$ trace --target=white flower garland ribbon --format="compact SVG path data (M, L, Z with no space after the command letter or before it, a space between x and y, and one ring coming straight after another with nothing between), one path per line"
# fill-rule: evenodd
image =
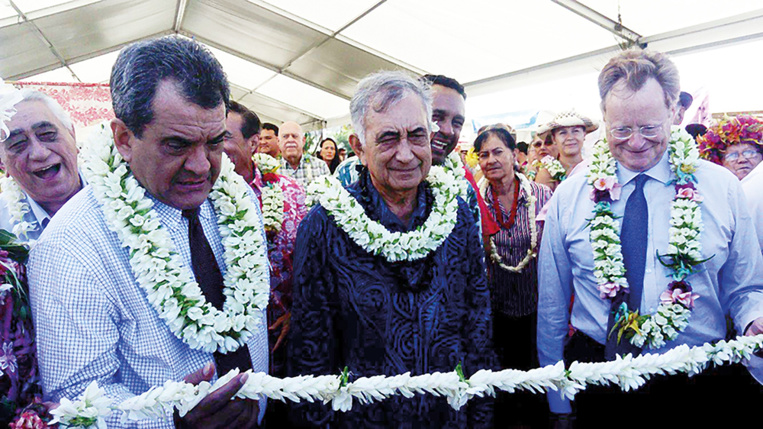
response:
M408 373L394 376L361 377L349 383L343 375L301 376L280 379L263 373L252 373L234 398L258 400L263 397L285 401L331 403L334 411L350 411L356 399L361 405L381 401L395 395L400 395L409 398L417 394L429 394L446 397L450 405L457 410L474 397L494 396L498 390L509 392L526 391L537 393L556 391L564 398L572 399L588 385L616 385L625 391L638 389L654 375L685 373L692 375L702 372L710 364L719 365L741 362L763 347L763 335L738 337L734 340L692 347L681 345L661 354L650 354L618 356L615 361L596 363L572 362L567 369L562 362L527 371L508 369L500 371L479 370L466 380L459 371L412 376ZM166 418L176 408L182 417L207 395L222 386L238 374L238 370L233 370L213 384L206 382L194 385L180 381L169 381L142 394L124 401L115 408L122 412L122 421L155 420ZM59 422L70 421L78 417L107 416L105 392L91 384L81 399L74 402L62 399L62 407L54 413Z

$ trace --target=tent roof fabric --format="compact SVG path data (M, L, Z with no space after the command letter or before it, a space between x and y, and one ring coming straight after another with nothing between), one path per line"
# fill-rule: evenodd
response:
M763 40L763 0L702 0L666 2L659 0L545 0L541 1L433 0L0 0L0 76L6 80L107 82L111 66L120 48L134 41L175 33L198 40L211 48L229 75L234 99L253 109L267 122L294 120L311 129L347 123L349 100L358 81L371 72L384 69L405 70L414 74L432 73L452 76L464 84L470 97L499 90L556 79L567 79L600 69L612 54L625 45L640 44L670 54L686 54L744 42Z

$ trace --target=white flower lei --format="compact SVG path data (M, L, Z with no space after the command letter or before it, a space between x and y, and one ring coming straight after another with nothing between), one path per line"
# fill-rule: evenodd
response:
M393 262L406 260L411 261L421 259L439 247L451 233L457 221L458 204L457 197L460 190L457 178L445 172L442 167L432 166L426 180L430 183L434 196L434 203L428 219L418 229L406 233L390 232L381 224L368 218L362 206L345 189L338 180L332 176L322 176L308 186L308 198L319 202L334 220L337 226L343 229L358 245L371 254L384 256L388 261Z
M549 155L547 155L540 160L536 160L533 164L536 168L544 168L548 171L550 176L551 176L552 180L562 182L566 177L566 171L564 167L559 160Z
M330 403L335 411L350 411L354 399L363 404L384 400L394 395L401 395L410 398L417 394L429 394L446 397L450 405L457 410L474 397L494 396L497 389L512 393L521 390L537 393L556 391L564 398L572 399L588 385L616 385L625 391L638 389L654 375L685 373L692 375L699 373L712 363L716 365L741 362L763 347L763 335L752 336L741 336L734 340L692 347L681 345L661 354L645 354L635 357L628 355L609 362L591 363L572 362L566 370L563 362L527 371L508 369L499 371L479 370L467 380L457 368L454 372L425 374L411 377L410 373L393 376L371 376L349 381L346 372L340 375L304 376L281 378L272 377L262 372L254 373L250 371L247 381L232 399L257 399L264 397L284 401L298 402L302 401ZM232 370L213 384L202 382L197 385L171 380L142 394L123 401L116 409L122 412L122 422L142 420L162 420L176 408L182 417L206 396L222 386L238 374L238 370ZM69 421L77 417L92 418L95 413L102 416L108 414L103 405L104 390L94 391L89 386L83 398L53 414L61 421ZM102 404L88 411L86 404Z
M693 174L698 167L699 153L692 137L679 129L674 129L670 135L669 154L671 170L675 176L676 195L671 204L671 213L668 252L660 257L661 263L673 269L672 282L660 298L661 301L654 315L639 315L637 311L627 311L627 304L618 314L619 335L632 332L630 342L638 347L647 346L654 349L664 346L666 341L673 340L687 325L693 304L698 295L693 294L685 278L694 272L693 266L701 263L701 246L699 235L703 228L699 204L702 199L692 184L697 181ZM602 140L595 145L588 180L592 187L592 199L597 202L590 225L590 237L594 261L594 272L602 299L612 298L628 287L625 275L620 239L618 234L619 224L610 208L610 202L619 199L620 186L617 182L616 163L609 150L606 141ZM665 257L671 258L670 264L661 261Z
M222 157L221 173L210 194L215 211L224 249L224 258L228 269L224 278L224 294L226 298L223 311L219 311L206 301L191 271L183 265L168 233L162 226L150 200L144 196L145 190L133 176L114 145L113 138L106 126L102 125L83 147L84 172L104 213L109 229L116 232L123 245L129 248L131 267L138 283L145 291L149 301L174 334L192 348L208 352L219 351L224 353L238 349L259 325L261 312L265 310L269 299L268 265L262 236L255 226L257 222L255 205L247 195L247 185L239 175L234 174L233 165L226 156Z
M40 227L36 221L28 222L24 220L24 215L30 212L31 208L25 200L24 193L16 181L10 176L6 174L4 177L0 178L0 188L2 192L0 195L7 203L9 213L14 225L11 232L21 240L27 242L31 247L35 241L28 238L28 233Z
M464 176L465 170L460 156L456 151L452 151L446 158L443 163L442 168L448 173L452 174L457 179L456 184L458 185L459 195L466 202L468 202L468 187L471 186Z
M262 212L264 221L265 229L277 234L281 230L284 216L284 200L282 187L278 181L265 183L263 179L262 202ZM275 174L281 165L279 161L267 154L261 153L254 153L253 159L257 167L260 171L262 175L269 174Z
M10 231L21 240L28 241L31 246L34 242L28 239L27 234L38 227L37 222L32 223L24 221L24 215L30 211L29 205L25 202L24 194L17 182L6 173L5 177L0 178L0 188L2 192L1 196L6 200L10 216L14 223L13 231ZM16 111L14 106L23 99L20 91L11 85L5 83L0 77L0 142L4 141L9 135L9 129L5 123L10 120Z
M535 204L537 200L536 196L532 194L532 189L528 179L523 174L514 172L519 181L519 185L524 192L528 195L528 201L524 203L529 210L529 217L531 240L531 244L525 257L515 266L509 266L503 263L501 257L496 250L496 246L493 236L490 237L490 244L491 248L490 257L493 262L503 269L515 273L520 273L533 258L537 256L536 252L538 235L536 221ZM484 199L486 196L487 188L490 183L486 180L481 183L480 190Z

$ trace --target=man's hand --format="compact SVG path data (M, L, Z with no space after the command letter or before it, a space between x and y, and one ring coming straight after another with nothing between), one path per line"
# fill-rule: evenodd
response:
M290 319L291 313L288 311L277 319L268 329L269 331L273 331L281 325L281 331L278 338L276 343L273 348L271 352L276 351L282 343L290 330Z
M754 320L748 327L744 335L747 336L754 336L759 334L763 334L763 317Z
M175 417L181 421L178 427L189 428L251 428L256 427L259 410L258 402L250 399L230 399L241 389L249 375L245 373L237 376L202 400L182 418ZM203 381L210 381L215 371L213 363L209 363L199 370L185 377L184 381L196 385Z

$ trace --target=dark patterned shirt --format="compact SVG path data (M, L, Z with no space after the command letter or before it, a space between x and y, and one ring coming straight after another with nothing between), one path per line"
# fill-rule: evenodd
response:
M454 230L441 246L423 260L393 263L367 253L337 226L321 205L314 207L300 225L295 253L294 303L288 365L290 374L339 374L346 365L353 377L410 373L414 375L436 372L450 372L462 361L467 376L482 368L495 368L491 337L490 298L486 283L483 253L474 219L466 203L459 199L458 220ZM384 401L366 405L355 402L348 413L331 412L331 405L301 403L294 405L294 423L308 426L352 428L370 427L389 428L411 427L440 428L488 427L492 425L491 400L475 399L459 411L452 410L444 398L428 394L407 398L395 396ZM389 209L371 184L366 172L360 180L349 188L371 219L378 220L390 231L409 231L424 223L430 212L433 198L427 184L419 184L417 206L408 225L404 225Z
M503 269L487 257L488 277L494 312L516 317L525 316L536 311L538 298L537 281L537 258L533 258L520 273L514 273ZM530 209L527 205L529 197L524 190L520 188L517 207L517 211L514 223L510 229L501 226L499 232L492 237L504 265L517 266L526 255L531 243L531 230L529 220ZM536 202L533 209L537 215L553 194L548 187L530 181L531 192L536 196ZM496 215L491 187L488 186L484 196L490 214L495 219ZM536 219L538 233L536 251L540 249L543 222ZM504 222L508 220L511 213L499 201L499 206Z

